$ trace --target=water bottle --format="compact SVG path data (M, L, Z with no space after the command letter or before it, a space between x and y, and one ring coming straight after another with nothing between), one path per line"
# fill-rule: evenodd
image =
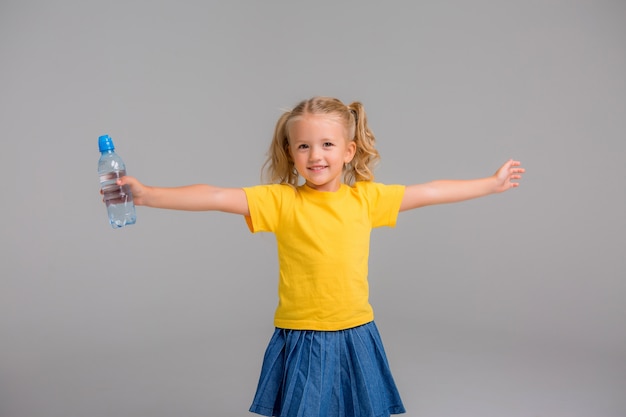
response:
M109 135L104 135L99 137L99 149L101 153L98 166L98 172L110 223L114 229L134 224L136 221L136 213L132 195L128 186L121 186L117 185L117 179L126 175L125 165L121 158L114 151L115 148L112 140Z

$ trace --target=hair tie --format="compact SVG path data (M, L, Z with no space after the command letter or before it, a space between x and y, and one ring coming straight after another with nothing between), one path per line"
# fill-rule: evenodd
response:
M355 121L355 123L359 124L358 123L358 115L357 111L353 109L349 109L349 111L353 114Z

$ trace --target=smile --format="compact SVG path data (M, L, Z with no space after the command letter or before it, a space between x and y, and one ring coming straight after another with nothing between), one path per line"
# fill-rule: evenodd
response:
M326 168L328 167L326 166L317 165L315 166L311 166L306 169L316 172L321 171Z

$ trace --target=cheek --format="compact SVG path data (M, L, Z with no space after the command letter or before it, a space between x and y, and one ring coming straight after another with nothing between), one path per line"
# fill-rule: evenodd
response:
M306 158L303 154L299 154L297 153L293 155L292 155L291 159L295 166L296 165L301 165L304 163L306 163Z
M295 164L296 162L297 164L298 159L301 159L301 157L298 152L295 152L291 150L291 148L287 149L287 156L289 161Z

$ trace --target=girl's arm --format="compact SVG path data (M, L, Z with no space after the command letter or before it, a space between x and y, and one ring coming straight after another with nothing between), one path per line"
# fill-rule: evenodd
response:
M249 215L247 200L244 190L240 188L222 188L204 184L200 184L170 188L146 186L133 177L125 176L118 180L118 185L128 185L132 191L134 204L158 208L193 211L205 211L214 210L236 214Z
M489 177L471 180L438 180L427 183L408 186L406 187L403 199L399 211L403 211L430 205L450 203L463 201L505 191L512 188L518 187L520 183L512 181L521 179L525 169L520 167L521 163L511 159L504 164L495 174Z

